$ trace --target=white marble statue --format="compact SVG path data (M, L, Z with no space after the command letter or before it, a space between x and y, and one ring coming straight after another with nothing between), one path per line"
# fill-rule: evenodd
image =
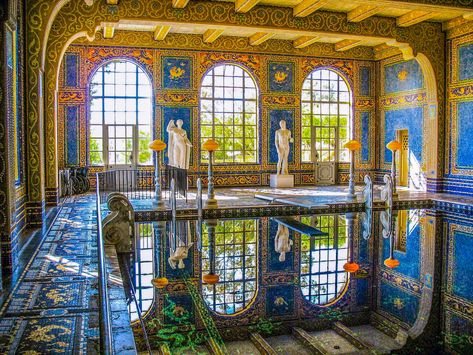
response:
M190 152L192 145L187 136L186 130L182 128L183 122L181 119L178 119L175 125L174 120L170 120L167 127L168 137L168 149L167 154L169 161L169 165L172 166L184 169L189 169Z
M176 269L176 265L179 269L184 269L185 267L184 261L188 256L188 252L191 247L192 247L193 243L188 244L190 245L182 245L177 247L175 251L171 253L170 257L168 258L168 262L172 269Z
M277 151L278 156L277 171L277 175L288 175L288 160L290 149L289 143L294 141L291 136L291 131L286 128L286 121L284 120L279 121L280 129L276 130L275 135L275 144Z
M281 224L278 224L278 229L275 238L275 251L280 254L279 259L280 263L285 261L285 254L291 251L291 247L293 243L293 242L289 237L289 231L287 227Z

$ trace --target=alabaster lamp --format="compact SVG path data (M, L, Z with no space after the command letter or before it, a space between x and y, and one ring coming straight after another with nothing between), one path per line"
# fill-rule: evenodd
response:
M392 153L391 175L393 186L393 196L397 196L398 194L396 188L396 152L400 150L402 146L400 142L396 140L391 140L386 146Z
M357 263L353 260L354 248L354 225L356 213L347 213L346 216L347 226L348 230L349 246L349 257L347 263L344 264L343 267L346 272L352 273L356 273L359 269L360 267L358 263Z
M202 282L206 284L214 285L219 282L219 275L215 271L215 232L217 224L217 220L206 220L208 234L209 266L209 273L202 276Z
M156 153L155 179L155 202L158 207L164 206L164 202L162 198L161 191L160 180L161 182L160 169L160 160L161 152L166 148L166 144L162 140L156 139L149 144L148 148Z
M213 177L213 153L218 149L219 145L215 140L209 139L202 144L202 149L208 152L209 159L208 166L208 194L205 206L208 208L217 208L218 204L215 197Z
M351 140L344 144L344 148L348 149L350 152L350 164L349 183L349 187L348 198L352 198L352 199L356 198L355 189L355 152L359 150L361 147L361 143L355 140Z

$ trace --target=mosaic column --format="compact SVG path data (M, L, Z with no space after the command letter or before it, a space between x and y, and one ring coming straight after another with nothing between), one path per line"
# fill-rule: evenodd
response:
M355 189L355 152L359 150L361 148L361 144L358 141L354 140L350 140L350 141L344 144L344 148L348 149L350 152L350 166L349 185L348 198L354 199L356 198Z
M162 198L161 180L160 167L160 158L162 151L166 148L166 144L162 140L156 139L149 144L149 148L154 151L156 155L155 164L155 203L158 208L164 206L164 202Z
M398 194L396 190L396 152L400 150L402 146L400 142L396 140L394 140L389 142L386 146L392 153L391 174L392 182L392 186L393 196L397 198Z
M208 170L208 194L206 202L206 208L218 208L218 203L215 197L213 175L213 153L217 150L219 145L216 141L210 139L203 143L202 148L207 151L209 155Z

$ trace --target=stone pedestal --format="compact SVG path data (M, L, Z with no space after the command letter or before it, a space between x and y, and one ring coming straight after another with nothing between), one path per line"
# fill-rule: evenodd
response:
M284 187L294 187L294 175L290 175L290 174L286 175L280 174L281 175L271 174L270 177L270 187L275 187L279 188Z

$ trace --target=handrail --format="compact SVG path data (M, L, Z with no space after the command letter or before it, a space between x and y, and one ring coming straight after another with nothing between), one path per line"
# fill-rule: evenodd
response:
M202 190L202 182L201 178L197 178L197 187L196 202L198 215L197 228L197 247L199 252L201 252L202 248L202 242L203 220L203 211Z
M111 318L107 285L108 273L106 269L104 244L102 228L101 203L99 189L99 175L97 172L96 177L96 199L97 221L97 243L98 265L98 283L99 305L99 309L100 353L103 354L113 354L113 344L112 333Z

